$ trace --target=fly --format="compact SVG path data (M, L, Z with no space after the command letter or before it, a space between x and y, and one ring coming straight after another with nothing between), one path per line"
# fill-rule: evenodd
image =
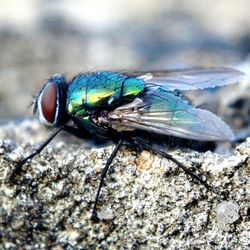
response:
M163 150L153 146L137 134L144 131L155 134L160 134L171 137L201 141L229 141L234 139L234 135L229 126L214 114L206 110L194 107L178 92L180 91L211 88L238 82L243 78L244 74L234 69L228 68L211 68L207 69L197 69L173 71L134 72L124 73L104 71L100 72L83 73L78 75L68 82L64 76L58 74L52 76L40 91L34 102L34 113L38 111L40 122L46 126L57 128L51 136L33 153L19 162L11 175L11 179L15 178L22 170L22 165L42 151L45 146L49 144L56 135L62 130L81 138L95 138L103 140L112 140L117 144L102 171L93 209L93 219L97 219L97 205L105 177L113 160L121 146L125 144L136 145L154 152L172 161L187 173L207 187L211 187L204 180Z

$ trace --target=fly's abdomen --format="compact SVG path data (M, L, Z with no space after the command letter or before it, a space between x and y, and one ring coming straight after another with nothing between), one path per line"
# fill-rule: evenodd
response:
M66 108L66 111L71 115L83 117L83 116L87 116L93 112L93 110L103 108L101 109L109 108L116 104L122 104L128 98L132 99L138 96L142 92L144 91L145 85L144 81L136 78L131 78L122 74L110 72L99 72L97 73L93 73L82 75L80 75L73 79L69 87L68 92Z

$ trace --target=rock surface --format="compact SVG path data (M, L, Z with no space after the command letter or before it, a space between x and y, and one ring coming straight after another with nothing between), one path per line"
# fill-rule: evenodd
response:
M124 147L118 154L106 179L98 209L99 223L92 222L90 218L101 171L114 146L87 149L83 141L68 136L58 137L38 156L23 166L23 172L12 183L9 179L17 161L33 152L38 144L50 134L34 120L22 120L32 111L26 109L48 78L55 73L64 73L68 80L80 72L96 70L127 70L170 69L187 67L222 66L232 66L245 72L250 80L250 65L249 0L189 1L162 0L148 1L91 1L71 0L58 1L24 0L20 1L2 1L0 11L0 213L0 248L11 249L195 249L248 249L250 244L250 165L249 160L250 140L245 138L250 136L250 91L249 82L228 86L218 91L209 91L205 95L195 92L190 99L197 106L212 103L211 110L225 120L243 143L232 148L222 145L215 150L225 156L209 152L200 154L194 151L173 150L169 152L186 166L191 167L204 176L211 185L224 194L220 196L196 183L174 164L147 151L139 152Z
M8 249L49 249L157 249L161 248L176 249L208 249L212 248L221 249L247 249L250 245L250 222L249 218L250 210L249 202L250 198L250 138L242 144L238 145L232 154L225 156L210 152L200 153L191 150L183 152L176 150L169 152L186 166L195 168L198 173L202 173L213 187L221 191L224 195L215 194L200 184L195 182L174 164L147 151L138 152L125 147L119 152L105 181L98 210L99 223L91 221L91 213L101 171L114 146L88 149L81 143L69 143L63 138L59 138L53 143L46 147L40 154L23 166L23 171L14 182L8 179L15 166L15 162L30 154L36 148L29 142L36 143L46 137L46 131L39 126L37 122L31 120L16 124L10 123L0 129L0 232L1 243ZM216 216L217 209L224 201L231 201L239 206L239 219L228 225L226 230L221 228Z

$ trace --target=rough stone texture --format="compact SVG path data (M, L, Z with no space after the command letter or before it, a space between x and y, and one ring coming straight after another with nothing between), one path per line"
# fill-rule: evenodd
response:
M112 150L112 146L96 149L86 149L83 141L68 136L58 137L38 156L24 166L24 171L14 183L9 181L9 177L14 168L14 162L30 154L41 141L48 137L48 132L34 120L22 120L32 112L26 109L43 84L50 75L56 73L65 73L67 80L82 71L94 70L133 69L139 70L179 68L196 66L232 66L245 72L250 80L250 47L249 18L250 0L195 1L158 0L152 1L129 1L125 0L93 1L70 0L58 1L25 0L21 1L2 1L0 11L0 208L0 242L6 249L99 249L157 249L161 248L178 249L249 249L250 214L249 153L249 142L244 139L250 136L250 94L249 81L236 85L228 86L215 93L212 91L203 95L199 91L190 96L193 103L198 106L213 102L212 110L230 124L238 138L244 142L236 148L225 145L216 148L216 152L223 152L225 156L209 152L201 154L193 151L175 151L169 152L188 167L196 167L198 172L206 176L210 184L218 189L229 193L228 197L220 197L193 181L172 163L146 151L141 153L125 148L119 153L107 178L102 194L98 214L102 220L96 224L90 220L91 212L101 170ZM225 200L238 204L240 217L232 224L226 226L227 231L222 231L216 222L216 210Z
M246 249L250 247L250 202L250 138L245 142L239 145L232 154L225 156L210 152L202 153L176 150L170 152L173 156L188 167L195 167L198 173L202 173L213 187L228 195L220 196L208 190L201 185L195 182L172 163L147 151L137 152L128 148L123 148L115 159L112 167L106 179L98 209L99 223L92 222L90 217L100 174L105 163L112 150L112 146L96 149L88 149L82 144L67 143L67 140L61 138L44 149L40 155L24 165L23 171L14 183L9 181L9 176L15 166L14 162L34 151L35 145L26 142L28 138L35 142L46 136L46 131L41 128L36 121L27 121L17 124L10 124L0 128L0 205L0 231L1 243L8 249L40 249L44 248L61 249L157 249L161 248L178 249ZM216 209L224 200L233 202L239 205L239 219L228 226L230 230L224 231L218 226L216 219Z

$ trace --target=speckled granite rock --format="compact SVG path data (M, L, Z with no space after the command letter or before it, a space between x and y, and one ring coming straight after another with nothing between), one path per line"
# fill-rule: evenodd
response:
M99 176L107 158L112 150L112 146L96 149L86 149L82 143L70 144L60 138L42 151L42 153L24 166L23 172L14 183L9 181L9 176L14 167L14 162L31 153L35 147L30 145L27 141L38 142L42 137L46 137L46 131L41 129L37 122L25 121L19 124L9 124L0 128L0 233L1 243L7 249L99 249L158 249L162 248L175 249L247 249L250 245L250 159L250 139L239 145L231 155L224 156L209 152L200 154L194 151L182 152L178 150L170 153L188 167L196 166L198 172L206 176L209 183L220 190L228 191L228 196L224 199L193 181L172 163L146 151L140 153L124 147L117 156L105 182L98 210L99 223L92 222L90 218ZM235 221L224 228L218 223L216 213L217 209L225 200L234 202L239 208L238 214Z

